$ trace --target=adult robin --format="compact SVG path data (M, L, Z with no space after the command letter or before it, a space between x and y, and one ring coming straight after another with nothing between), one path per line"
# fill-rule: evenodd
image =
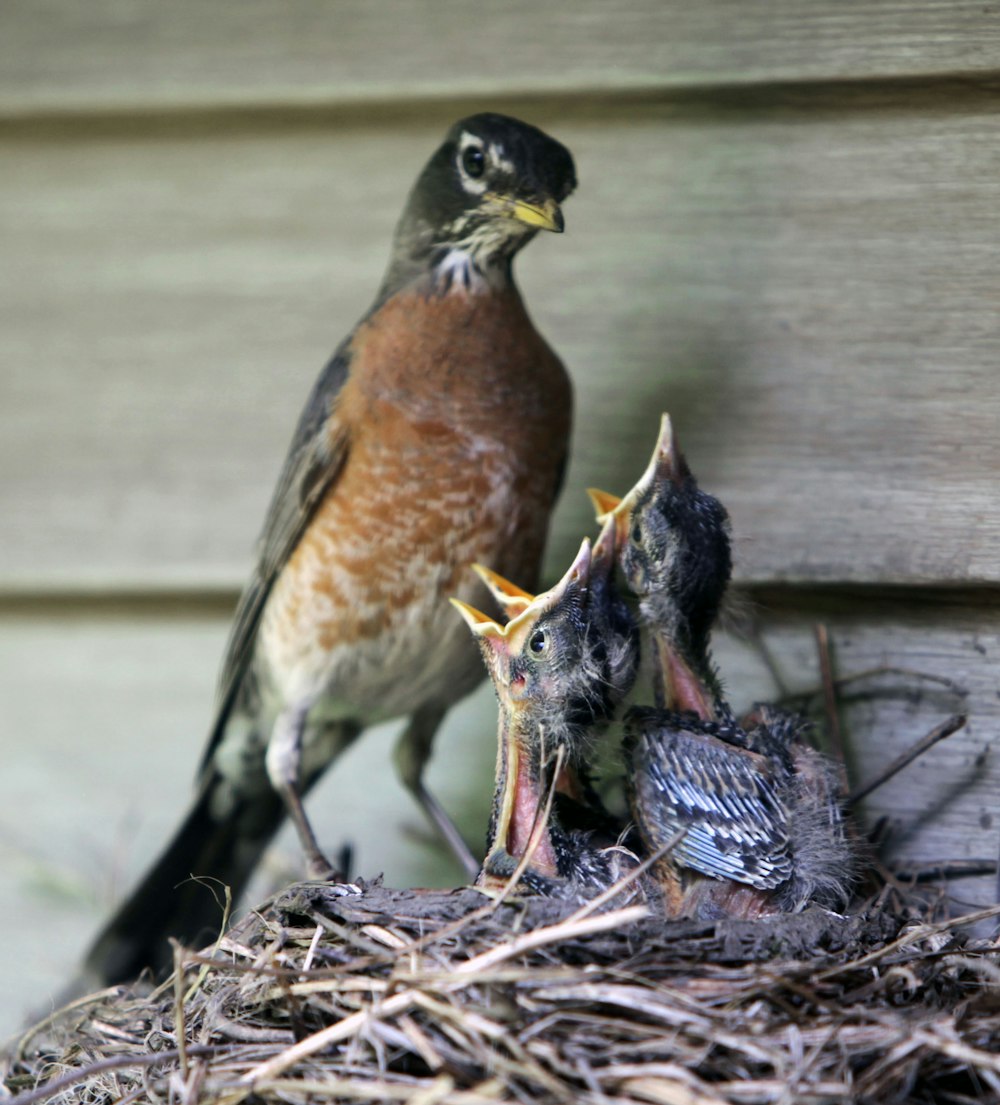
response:
M730 578L731 558L728 515L719 501L699 488L677 444L669 417L664 414L654 453L644 474L623 500L596 490L590 494L606 526L615 523L619 538L619 559L628 589L638 598L640 614L654 645L654 692L658 709L632 709L626 719L626 777L632 814L650 853L673 842L669 856L659 867L669 914L757 916L761 913L801 909L809 901L838 905L846 900L853 864L840 809L836 772L827 760L803 741L803 723L768 707L758 707L740 724L726 702L710 654L710 636Z
M286 813L293 818L312 876L335 874L316 841L301 799L323 770L369 725L401 715L410 719L394 751L398 773L472 875L479 865L421 779L435 733L447 709L480 682L483 672L475 649L445 601L451 594L477 601L482 592L466 566L477 559L533 587L568 451L572 395L565 368L532 324L512 277L512 259L540 230L563 231L562 203L576 186L574 164L568 149L535 127L499 114L479 114L457 121L419 175L397 226L388 270L371 309L337 349L308 397L268 511L253 572L241 598L223 662L215 716L193 807L165 852L100 935L85 961L91 978L109 984L169 964L168 935L189 943L215 934L222 917L214 895L191 876L220 880L237 896Z
M497 693L499 707L497 776L486 858L481 879L482 883L506 882L524 860L523 884L537 892L561 896L610 886L635 859L628 851L616 846L616 832L608 832L610 820L590 789L585 769L591 741L625 693L635 666L621 659L631 646L609 634L600 588L594 588L590 543L585 539L574 562L553 589L532 598L504 626L457 598L452 601L476 636ZM493 585L503 594L524 598L521 589L494 578Z

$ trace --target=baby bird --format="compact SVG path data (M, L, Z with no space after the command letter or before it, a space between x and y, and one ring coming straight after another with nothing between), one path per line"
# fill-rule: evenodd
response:
M629 712L625 745L627 794L639 834L651 853L674 841L672 849L656 868L668 916L756 916L780 910L774 891L792 877L793 867L788 811L785 800L788 778L779 761L729 742L736 734L693 714L637 708Z
M802 741L802 724L764 706L738 725L724 699L709 653L710 636L731 572L728 516L719 501L699 489L676 443L669 417L664 414L654 454L643 476L625 498L590 492L606 525L614 518L619 538L618 561L655 647L654 694L658 709L633 709L627 717L626 756L630 806L640 834L651 853L676 842L658 872L668 915L753 917L770 912L799 910L811 901L837 906L846 901L853 863L841 816L835 768Z
M591 568L591 607L594 625L603 633L608 646L608 679L616 697L614 705L618 705L632 688L637 677L641 655L639 629L631 608L618 588L614 578L618 557L618 522L614 517L605 521L593 546Z
M635 671L633 625L618 634L608 632L600 573L611 567L602 547L597 576L592 576L594 561L589 541L585 539L575 560L560 581L548 591L530 599L504 626L460 600L451 599L477 638L499 702L497 778L486 857L480 882L508 881L526 854L529 858L521 881L535 892L557 895L610 886L633 859L622 849L594 846L589 829L575 828L576 821L596 827L602 812L594 808L586 772L587 751L594 729L609 718L627 690ZM504 580L479 570L502 604L520 605L526 596ZM559 794L547 819L543 814L550 790Z
M491 569L479 563L473 563L471 567L473 571L485 584L507 620L512 619L521 613L534 601L536 597Z
M614 576L616 557L614 520L609 520L603 527L591 550L589 577L586 631L595 650L603 657L603 682L607 708L605 717L593 726L587 741L571 744L565 751L566 761L556 783L557 800L564 820L581 828L598 827L616 836L623 828L606 809L593 786L591 764L587 754L599 730L603 728L635 682L639 663L639 630L629 607L615 585ZM485 584L508 620L520 614L537 598L484 565L474 563L471 567Z
M810 903L841 910L848 902L856 864L841 812L838 772L830 760L802 741L803 722L763 707L751 729L734 723L704 721L694 715L636 708L628 713L625 748L630 808L640 835L650 853L676 839L668 860L657 867L668 916L755 917L774 912L798 912Z
M761 751L783 762L791 774L791 793L787 800L790 838L794 843L794 866L792 878L782 889L779 897L783 910L797 912L811 903L834 909L844 909L850 900L850 891L858 873L859 858L850 838L843 814L843 775L837 764L807 742L811 724L801 717L765 704L759 704L741 721L750 749Z
M641 622L649 630L654 652L654 696L657 706L693 712L705 719L715 716L722 704L721 689L710 659L709 640L730 576L732 564L727 511L716 498L700 490L677 446L669 416L664 413L654 453L643 475L623 499L592 488L589 493L602 523L615 525L617 554L628 590L638 599Z

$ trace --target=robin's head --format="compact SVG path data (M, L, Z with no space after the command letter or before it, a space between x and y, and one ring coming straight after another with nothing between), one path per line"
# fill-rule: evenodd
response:
M618 556L629 590L638 597L646 619L656 629L699 657L707 648L708 638L731 574L731 552L727 511L717 499L700 489L678 447L669 416L663 414L658 440L648 467L631 491L621 500L602 492L590 492L601 521L615 520Z
M563 709L577 682L567 669L573 667L581 686L588 677L594 684L583 697L586 701L580 712L585 724L610 716L632 686L638 665L638 632L630 611L615 587L613 579L615 560L613 523L605 527L589 554L585 585L581 587L580 570L590 544L586 541L571 569L554 588L536 597L480 563L471 565L474 572L480 577L509 621L530 614L504 633L513 641L529 626L542 633L555 633L554 653L538 662L540 681L527 697L539 707L545 700ZM497 653L495 646L487 653L487 665L495 664ZM488 629L481 635L496 637ZM553 681L545 687L544 677Z
M437 271L440 282L470 288L509 278L509 263L514 254L540 230L563 231L561 204L577 185L573 158L565 147L535 127L508 116L482 112L454 124L417 179L397 231L394 268L411 270L417 265Z
M555 586L532 599L504 626L457 599L451 600L476 635L502 708L529 740L536 736L548 743L573 743L586 727L607 716L612 705L608 700L607 649L602 623L590 606L591 549L586 539L572 565Z

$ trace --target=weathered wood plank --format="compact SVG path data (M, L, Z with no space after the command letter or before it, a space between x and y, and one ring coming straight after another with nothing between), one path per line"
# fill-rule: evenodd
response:
M716 0L706 5L644 0L580 0L572 5L541 5L514 0L489 13L462 0L412 0L390 4L359 0L317 3L312 0L224 0L207 7L192 0L154 6L130 0L102 0L82 6L69 0L7 0L0 12L0 114L200 108L204 106L367 102L442 96L487 96L514 91L615 90L715 84L969 73L997 70L998 6L963 0L812 0Z
M621 491L642 471L661 408L670 410L697 473L731 508L739 544L738 574L746 581L997 582L1000 522L992 476L1000 467L1000 335L995 324L1000 168L991 100L956 91L947 102L879 94L845 103L841 93L734 96L584 115L545 107L527 114L567 141L577 155L582 188L567 204L568 233L532 244L519 267L532 312L573 370L579 398L576 455L558 518L550 570L565 560L591 521L582 488L591 483ZM0 589L238 587L300 403L325 357L366 306L384 265L391 229L412 176L454 112L447 107L420 125L178 131L0 142L5 264L0 275L0 515L7 520L0 556Z

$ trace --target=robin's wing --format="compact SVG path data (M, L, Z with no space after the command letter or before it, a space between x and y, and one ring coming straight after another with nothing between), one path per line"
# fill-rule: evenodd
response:
M297 544L316 509L342 469L349 447L347 429L336 419L336 401L346 379L351 358L350 337L335 352L314 385L301 416L272 499L258 543L256 564L240 599L228 640L218 686L216 718L205 757L205 763L219 740L251 658L262 611L276 579Z
M658 846L684 832L670 854L678 863L715 878L727 878L762 889L777 887L792 875L792 863L787 811L776 794L773 776L767 761L710 736L689 733L666 724L631 735L630 779L635 818Z

